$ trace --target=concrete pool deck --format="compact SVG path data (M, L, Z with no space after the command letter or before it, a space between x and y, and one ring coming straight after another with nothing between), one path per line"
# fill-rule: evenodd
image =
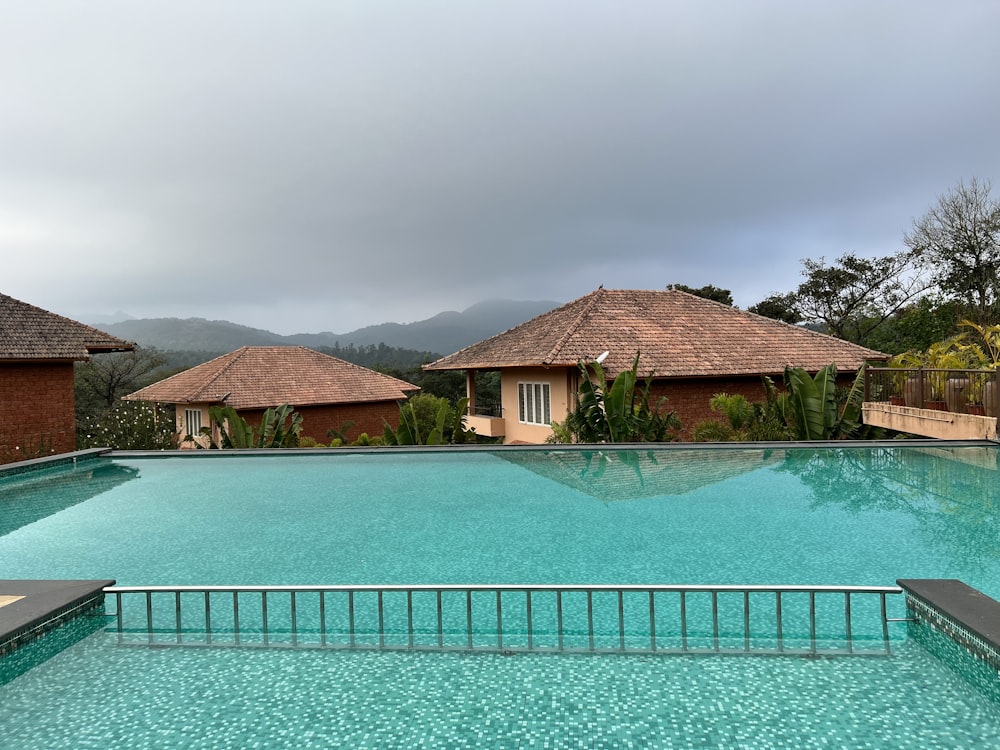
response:
M103 605L105 587L114 585L115 580L20 580L0 579L0 656L35 638L80 614Z

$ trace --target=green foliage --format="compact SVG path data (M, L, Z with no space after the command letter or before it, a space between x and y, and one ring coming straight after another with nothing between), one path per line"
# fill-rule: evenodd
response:
M161 355L153 350L137 348L133 351L94 355L89 361L78 363L74 369L75 388L78 406L91 407L91 412L112 409L121 397L155 381L156 377L150 376L162 366L164 361Z
M795 307L796 300L794 294L781 294L775 293L755 305L748 308L749 312L790 324L797 324L803 319Z
M770 378L764 376L765 401L751 404L743 395L715 394L710 403L711 408L724 416L727 421L709 420L700 422L691 433L695 442L761 441L862 439L878 437L885 433L862 425L861 408L863 398L864 370L859 370L850 388L842 394L836 385L837 368L832 363L812 376L802 368L787 367L784 374L785 392L779 392Z
M924 350L933 343L948 338L958 331L958 322L962 317L962 306L954 301L941 300L936 295L928 295L902 308L876 328L869 337L866 345L873 349L894 355L910 350Z
M572 442L587 443L660 442L675 440L680 423L674 412L664 410L665 398L660 398L655 404L651 404L651 376L639 387L637 374L639 357L638 351L631 369L621 372L608 387L608 380L600 363L578 363L582 377L578 392L576 409L569 414L564 422L554 428L554 435L570 436Z
M348 437L348 433L352 427L354 427L356 423L352 420L346 420L340 427L339 429L332 428L327 431L327 437L339 440L343 444L350 442Z
M830 438L837 418L836 387L836 366L828 365L811 377L803 368L786 367L784 375L785 385L789 392L789 404L792 421L799 440L821 440Z
M462 397L454 407L447 399L427 394L417 394L400 405L400 425L394 430L387 422L384 427L383 442L387 445L436 445L475 442L475 434L473 430L467 430L464 425L468 399Z
M768 441L779 441L792 439L788 425L788 394L778 392L772 380L766 376L762 378L765 391L765 401L753 404L740 394L717 393L710 401L710 407L724 416L727 421L708 420L698 423L692 431L692 439L697 442Z
M287 404L274 408L268 408L263 414L259 428L254 428L230 406L213 406L209 408L209 418L212 426L202 427L201 434L209 438L211 449L239 449L252 448L261 449L298 447L301 430L302 417ZM184 440L190 440L192 436L187 436ZM215 439L216 433L219 438L217 443Z
M163 450L176 448L174 407L138 401L121 401L112 409L84 417L77 425L77 449L108 447L119 450Z
M904 251L889 256L874 258L863 258L851 253L845 254L828 266L824 259L803 261L805 281L796 290L793 297L793 307L802 320L821 325L834 336L861 345L869 346L869 339L882 324L926 291L931 284L920 272L918 257L913 253Z
M400 371L419 370L421 365L439 358L438 353L388 346L384 343L358 346L353 343L343 347L338 343L333 346L317 346L317 351L372 369L389 374L389 370ZM401 378L412 383L408 378Z
M732 295L731 290L720 288L713 285L706 285L699 288L695 288L682 284L671 284L666 288L682 291L700 297L721 303L728 306L733 306L734 302Z
M970 329L978 336L978 340L967 345L966 350L970 366L992 369L1000 369L1000 324L988 325L982 325L969 320L963 320L961 326Z

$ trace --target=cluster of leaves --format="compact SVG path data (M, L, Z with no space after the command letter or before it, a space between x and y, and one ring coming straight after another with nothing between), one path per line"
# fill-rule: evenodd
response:
M597 362L579 363L581 378L576 407L562 423L553 423L553 442L598 443L666 442L675 440L681 425L675 413L665 409L666 397L661 397L653 404L651 394L652 376L646 378L641 388L638 379L638 365L640 356L637 352L631 369L619 373L610 386L601 364Z
M682 284L670 284L668 288L685 292L700 297L721 303L728 306L733 306L734 302L731 290L718 287L711 285L707 285L697 288Z
M841 393L836 386L837 369L832 363L812 376L801 367L787 367L784 373L785 390L779 392L771 379L764 376L765 402L751 404L743 395L716 394L710 402L711 408L724 416L727 421L709 420L697 424L691 434L696 442L815 440L856 439L876 436L876 432L864 425L861 420L864 374L860 369L847 393Z
M268 408L262 416L260 426L255 428L231 406L213 406L209 408L209 419L211 424L202 428L201 435L207 441L194 441L194 435L185 436L185 441L193 441L199 447L205 447L201 442L206 442L209 449L244 449L251 448L262 449L298 447L301 430L302 418L290 405L285 404L275 408Z
M461 398L454 407L448 399L426 394L418 394L400 405L400 419L398 428L394 429L387 423L384 428L383 444L394 446L458 444L476 442L475 431L465 428L465 416L468 403L468 398Z
M773 294L748 310L789 323L803 323L846 340L894 354L909 349L921 349L956 332L963 317L985 325L1000 322L1000 202L990 197L991 184L973 179L967 184L962 182L941 197L904 235L903 241L907 249L885 257L865 258L848 252L829 264L823 258L802 260L804 281L794 292Z
M113 408L83 417L77 424L77 445L78 449L101 447L108 447L120 450L164 450L176 448L175 423L175 412L173 407L138 401L120 401Z

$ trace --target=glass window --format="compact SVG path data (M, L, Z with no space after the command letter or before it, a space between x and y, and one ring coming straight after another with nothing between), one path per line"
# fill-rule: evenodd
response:
M202 413L200 409L185 409L185 435L198 436L202 428L201 419Z
M519 382L518 387L518 414L520 423L547 425L551 425L551 385L547 383L539 383Z

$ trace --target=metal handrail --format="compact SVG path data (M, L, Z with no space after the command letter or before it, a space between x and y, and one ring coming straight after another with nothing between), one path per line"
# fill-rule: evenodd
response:
M960 369L917 367L913 368L875 367L865 367L864 390L864 402L886 402L918 408L930 408L956 413L965 413L989 416L997 416L1000 389L997 385L997 369Z
M889 655L889 622L885 597L902 593L898 586L711 585L509 585L505 584L375 585L113 586L104 590L116 599L115 625L121 643L198 646L280 646L390 650L447 650L516 652L818 654ZM867 635L859 635L855 601L860 597L875 598L878 610L861 617ZM773 603L751 607L751 602L773 594ZM140 606L126 607L125 598L141 597ZM314 596L313 605L303 608L303 596ZM287 598L287 606L277 606L279 594ZM255 606L247 607L247 597L258 597ZM492 594L484 606L481 595ZM219 605L226 594L232 601ZM797 621L798 632L787 623Z

